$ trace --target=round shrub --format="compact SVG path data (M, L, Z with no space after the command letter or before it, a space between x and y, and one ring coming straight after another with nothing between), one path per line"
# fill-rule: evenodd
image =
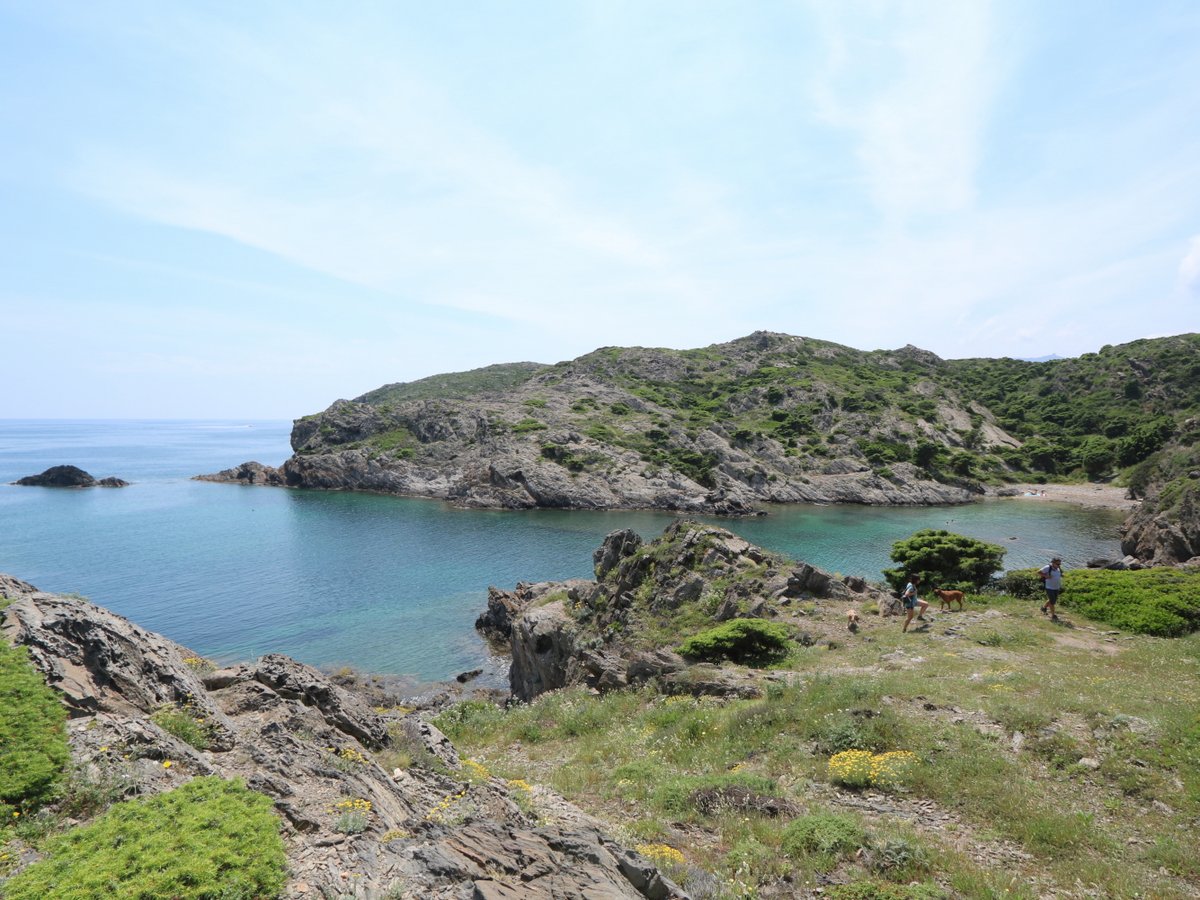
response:
M866 842L866 833L857 820L845 815L829 812L818 812L795 819L785 827L782 837L782 846L785 852L794 857L810 853L841 855L854 852Z
M787 652L790 642L788 628L778 623L767 622L757 619L735 619L699 633L684 641L678 648L679 652L686 657L707 661L715 661L725 658L738 662L763 660L780 656Z
M170 792L116 804L90 824L51 839L44 846L50 857L30 866L4 884L6 900L41 900L46 897L69 897L81 900L130 900L134 898L169 897L178 900L244 900L277 896L285 882L285 853L271 799L247 789L240 781L200 777Z
M915 533L907 539L894 542L890 556L899 567L883 571L893 589L902 590L910 574L920 574L925 591L934 587L969 591L976 590L988 584L993 573L1000 569L1006 551L999 546L940 529L926 529Z

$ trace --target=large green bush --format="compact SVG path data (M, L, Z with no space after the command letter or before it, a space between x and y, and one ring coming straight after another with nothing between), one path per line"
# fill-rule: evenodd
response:
M3 885L6 900L41 900L52 897L86 900L128 900L149 898L247 900L277 896L285 883L285 854L271 799L248 790L241 782L200 777L171 792L116 804L94 822L51 839L44 846L50 857L28 867Z
M944 530L926 529L893 544L890 556L893 561L899 564L897 568L884 571L884 575L894 589L901 590L911 574L919 574L926 589L935 588L965 590L977 590L989 583L994 572L1001 568L1005 550L998 546Z
M788 631L785 626L756 619L735 619L699 633L684 641L677 650L686 657L708 661L727 659L740 662L761 661L785 654L790 644Z
M1157 568L1137 571L1076 570L1065 573L1063 594L1060 602L1093 618L1132 632L1162 636L1178 636L1200 629L1200 572L1168 568Z
M29 663L25 647L12 647L0 636L0 810L6 805L27 808L41 805L54 797L69 760L69 751L64 727L66 712L55 693Z

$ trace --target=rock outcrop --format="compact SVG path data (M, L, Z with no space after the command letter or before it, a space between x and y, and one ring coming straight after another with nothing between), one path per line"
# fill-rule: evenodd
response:
M166 791L199 774L242 778L251 789L270 795L281 818L290 876L285 895L290 898L333 896L366 900L382 896L439 900L478 898L552 900L596 898L681 898L685 895L644 859L611 839L599 824L548 791L536 788L530 797L537 815L525 813L512 797L513 788L478 765L466 767L451 744L434 726L413 714L380 713L314 669L277 655L218 671L182 647L86 601L42 593L26 583L0 575L0 591L13 600L3 612L4 637L29 648L30 660L61 694L70 712L69 738L75 763L92 778L120 778L134 794ZM157 723L163 709L182 711L202 725L209 738L203 747L189 745ZM366 830L356 834L337 829L338 808L349 799L369 804ZM414 762L406 768L384 767L392 750Z
M223 470L217 473L194 476L194 480L253 485L284 486L287 482L284 473L278 468L261 464L255 461L247 461L233 468Z
M1166 454L1147 490L1142 503L1121 527L1121 548L1123 553L1137 559L1144 565L1179 565L1200 557L1200 444L1193 444ZM1200 420L1188 422L1189 433L1194 437L1200 436Z
M759 690L754 680L735 669L689 662L670 649L641 643L640 636L650 630L683 639L673 622L707 618L712 625L735 618L777 618L782 609L801 602L831 600L876 606L881 615L896 614L899 602L887 592L856 578L839 578L805 563L791 563L721 528L684 521L671 524L660 538L646 545L631 529L611 532L592 556L597 580L521 585L512 593L489 588L489 607L476 626L493 638L507 639L511 647L510 687L514 697L525 702L542 693L579 683L601 691L652 682L665 694L756 696Z
M72 465L62 465L49 468L38 475L27 476L17 480L14 484L25 486L64 487L121 487L128 486L128 482L114 476L97 479L84 470Z

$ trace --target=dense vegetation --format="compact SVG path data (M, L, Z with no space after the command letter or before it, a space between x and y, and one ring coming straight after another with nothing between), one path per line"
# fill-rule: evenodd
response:
M995 572L1001 568L1005 551L1001 547L944 530L926 529L893 544L890 555L891 559L898 564L897 568L885 570L884 574L892 588L899 591L913 574L920 576L925 591L935 588L947 590L978 590L988 584Z
M53 799L57 794L69 756L65 730L66 713L54 692L47 686L39 673L30 664L24 647L12 647L0 636L0 820L8 821ZM7 603L0 596L0 610Z
M1164 567L1140 571L1072 570L1064 573L1062 594L1059 603L1065 608L1077 610L1091 618L1130 632L1168 637L1183 635L1200 629L1200 571ZM1041 584L1034 569L1007 572L1002 580L1003 587L1016 596L1041 599Z
M50 858L31 865L3 884L3 893L8 900L41 900L48 897L69 897L84 900L119 900L123 898L153 898L249 900L277 896L285 881L285 856L271 799L246 789L242 783L208 777L195 779L170 792L116 804L91 823L47 840L45 848Z
M688 637L678 648L680 653L687 657L707 661L731 660L737 662L763 662L783 655L788 649L790 641L787 629L782 625L757 619L736 619Z

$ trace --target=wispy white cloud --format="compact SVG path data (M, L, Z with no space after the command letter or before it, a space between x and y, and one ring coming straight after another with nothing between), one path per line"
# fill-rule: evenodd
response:
M866 186L884 216L902 223L916 215L955 213L970 207L976 195L975 179L992 97L1004 68L992 40L993 14L988 2L875 4L818 2L812 6L820 25L826 61L810 86L818 111L832 125L853 132Z
M1174 322L1167 303L1182 283L1198 291L1196 243L1179 263L1180 237L1194 234L1200 156L1187 129L1190 90L1159 76L1143 118L1113 123L1100 112L1060 132L1020 136L1035 150L1010 166L1003 180L989 166L1014 124L1000 95L1037 103L1037 87L1018 83L1021 54L1041 20L1014 25L1009 6L971 0L952 4L815 2L802 7L802 54L785 37L757 44L786 4L745 29L689 18L684 41L655 40L635 3L580 22L556 17L554 28L586 30L532 41L514 31L447 50L445 21L424 53L419 24L380 14L322 23L286 11L237 24L153 6L119 26L93 15L84 24L113 58L135 59L171 85L144 107L140 131L85 129L72 137L72 188L139 219L218 236L352 286L338 294L339 316L372 325L370 340L336 356L361 391L381 382L518 358L563 359L605 343L695 346L765 327L870 347L920 344L947 356L1078 352L1112 342L1113 310L1153 301L1158 319ZM636 76L623 81L625 56L596 78L585 60L564 59L545 73L573 80L545 108L505 80L505 64L591 41L598 58L627 53ZM265 303L245 316L255 334L275 335L295 348L293 370L331 333L319 293L278 332ZM144 368L201 358L182 343L136 356ZM163 328L208 338L219 332L164 309ZM1077 183L1059 160L1086 159L1102 189ZM214 293L262 288L214 269L209 279ZM1122 141L1119 166L1107 159L1116 127L1146 139ZM216 368L240 365L214 350ZM630 52L622 37L643 41Z
M1179 276L1182 287L1190 295L1200 299L1200 234L1191 238L1188 251L1179 263Z

